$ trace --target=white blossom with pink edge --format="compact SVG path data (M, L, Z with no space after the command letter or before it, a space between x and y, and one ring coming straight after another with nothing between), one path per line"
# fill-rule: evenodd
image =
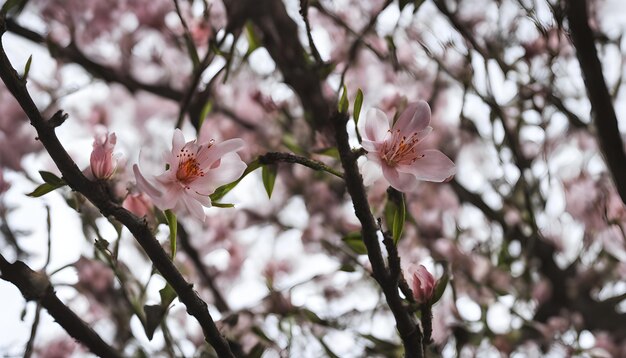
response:
M118 162L116 157L114 156L113 151L117 140L115 133L108 133L97 134L94 139L92 152L90 158L90 168L95 179L109 179L114 173L117 167Z
M392 119L388 118L385 113L378 109L370 109L364 119L358 123L358 128L362 138L362 146L367 152L367 160L361 167L366 184L368 185L380 178L379 172L382 168L382 175L392 187L403 192L409 192L415 189L419 180L438 182L442 182L451 177L456 173L455 165L447 156L438 150L424 148L423 139L433 130L430 126L431 113L429 105L423 100L409 104L399 117L396 123L392 125Z
M138 188L149 196L157 207L163 210L170 209L178 213L187 212L204 222L205 216L202 206L211 207L210 195L220 186L233 182L242 175L247 166L235 152L244 147L244 141L239 138L231 139L215 145L213 141L199 144L194 140L186 143L182 131L176 129L172 142L172 150L164 154L164 159L168 166L166 172L154 177L153 183L147 180L141 173L136 163L133 168Z

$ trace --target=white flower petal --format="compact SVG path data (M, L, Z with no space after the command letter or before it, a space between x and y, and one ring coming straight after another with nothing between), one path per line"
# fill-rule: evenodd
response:
M363 138L373 142L379 142L383 141L388 132L390 128L390 124L388 119L385 113L378 109L372 107L367 113L364 119L358 122L359 132Z
M365 186L369 186L371 185L383 176L383 174L380 165L370 160L366 160L359 164L361 175L362 173L363 181Z

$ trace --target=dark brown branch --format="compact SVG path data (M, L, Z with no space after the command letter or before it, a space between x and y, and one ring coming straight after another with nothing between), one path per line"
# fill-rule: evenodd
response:
M38 137L59 169L64 179L72 189L82 194L98 208L105 217L113 217L127 227L142 247L156 268L177 293L180 301L186 306L188 313L196 318L203 330L207 342L211 344L220 357L234 357L225 339L221 335L208 311L207 305L195 292L192 285L188 283L176 268L152 233L146 222L140 219L114 202L109 195L105 186L99 183L95 183L86 178L69 155L57 137L53 125L44 119L33 101L24 84L19 78L8 59L0 42L0 76L8 89L16 99L30 120L31 125L36 129ZM0 31L4 31L4 19L0 17Z
M316 130L325 130L329 128L328 121L333 107L323 95L319 71L315 64L307 60L308 55L302 45L298 36L298 27L288 14L282 1L274 0L243 1L228 0L224 1L227 9L229 21L228 28L232 31L241 26L249 19L260 29L263 44L281 71L285 82L294 89L301 101L307 118Z
M623 202L626 203L626 156L623 143L618 126L617 116L603 75L602 68L597 52L593 34L588 22L587 2L583 0L569 0L567 8L567 17L573 43L575 47L594 116L594 123L597 129L599 144L610 171L613 177L616 188Z
M334 175L340 178L344 177L341 173L323 163L319 161L289 153L275 152L269 152L265 154L258 157L261 164L273 164L279 162L292 163L296 163L318 171L324 171Z
M352 198L355 213L362 225L362 238L367 250L368 257L372 267L374 277L382 289L391 311L394 316L405 350L405 357L423 357L422 333L413 318L403 304L398 292L398 277L392 277L387 271L379 243L377 234L378 228L369 205L362 178L357 166L355 154L351 150L348 140L348 136L346 128L347 116L338 113L332 120L335 128L335 136L341 158L347 190Z
M48 279L44 274L34 271L24 263L20 261L13 263L9 263L0 253L0 270L2 279L12 283L19 289L25 299L29 301L37 301L55 320L72 337L87 347L90 351L99 356L104 357L121 357L121 355L117 352L100 337L88 324L83 321L57 297Z
M581 313L588 329L596 329L614 332L622 336L626 336L626 314L616 312L616 302L606 301L598 301L592 298L591 289L596 282L577 282L576 291L572 291L572 287L577 280L576 277L578 273L574 265L561 270L554 260L555 250L554 246L547 242L541 237L536 235L528 236L523 233L521 227L507 225L502 213L493 209L485 203L478 194L470 192L455 180L450 183L461 201L470 203L482 211L486 218L501 225L508 240L516 240L522 243L526 249L525 253L528 258L538 260L540 273L549 280L552 286L552 296L538 308L534 319L540 322L546 322L550 317L561 315L564 308ZM606 317L613 317L607 321Z

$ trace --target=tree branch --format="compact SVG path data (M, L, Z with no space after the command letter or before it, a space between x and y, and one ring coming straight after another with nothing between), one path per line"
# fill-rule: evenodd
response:
M72 189L82 194L98 208L104 216L112 216L128 228L151 260L156 268L177 293L180 301L187 307L187 312L196 318L203 330L207 342L211 344L220 357L234 357L225 339L221 335L208 311L207 305L195 292L192 285L188 283L176 268L150 230L147 223L121 207L111 199L106 188L100 183L93 182L86 178L74 162L56 136L54 125L44 119L32 99L26 88L25 84L18 76L7 57L4 48L0 41L0 76L8 89L16 99L29 118L32 126L36 129L38 137L59 169L64 179ZM4 18L0 18L0 35L4 33L5 27Z
M347 116L338 113L332 120L335 130L335 135L343 168L346 185L354 206L355 213L362 225L362 238L367 250L368 257L372 267L374 277L382 289L388 304L394 316L405 350L405 357L423 357L422 333L413 318L404 306L398 290L398 277L392 277L387 271L379 243L377 234L378 228L370 208L361 175L358 170L356 158L350 147L346 128Z
M2 279L12 283L19 289L25 299L29 301L37 301L55 320L69 335L87 347L90 351L99 356L104 357L121 357L121 355L117 352L100 337L87 323L83 321L57 297L48 279L44 274L34 271L20 260L10 264L0 253L0 271ZM36 329L34 324L33 332Z
M261 164L271 164L279 162L292 163L297 163L317 171L324 171L329 173L339 178L343 178L343 174L334 169L319 161L289 153L275 152L269 152L265 154L258 157Z
M597 136L600 146L608 167L613 177L614 183L623 202L626 203L626 157L615 111L602 71L602 66L598 56L592 31L588 23L587 2L583 0L569 0L567 4L567 17L572 39L580 65L589 98L594 115L594 123L597 129Z

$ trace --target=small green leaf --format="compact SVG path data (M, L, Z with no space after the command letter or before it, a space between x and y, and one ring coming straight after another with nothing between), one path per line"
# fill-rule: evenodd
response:
M278 168L276 164L266 164L268 165L263 165L262 170L262 181L269 198L271 198L271 196L277 175L277 170Z
M30 55L25 65L24 72L22 76L22 80L25 81L28 77L32 61L32 55Z
M361 232L353 232L344 236L342 239L343 242L358 255L367 255L367 249L362 239Z
M144 329L149 340L153 338L154 333L163 320L168 310L170 305L177 296L177 295L173 288L167 283L166 283L163 289L159 291L161 303L157 305L144 305L143 308L145 315L145 322Z
M166 283L164 288L159 291L160 296L161 300L161 306L164 308L168 308L169 306L177 296L177 294L171 286L167 283Z
M414 14L418 11L421 6L425 1L426 0L415 0L414 3L414 8L413 12Z
M447 271L444 271L444 273L442 277L437 281L434 291L433 296L431 300L431 304L434 304L440 300L444 293L449 281L449 275Z
M14 8L19 10L20 7L23 7L22 2L23 4L24 0L7 0L3 5L0 11L0 14L5 15Z
M343 92L342 95L338 104L338 111L341 113L346 113L348 109L349 105L349 102L347 96L347 88L344 84L343 88Z
M188 36L184 36L185 43L190 57L192 61L193 67L194 69L198 68L200 64L200 60L194 43L193 44L193 40L190 35L186 35Z
M66 184L60 185L54 185L46 183L43 184L39 185L33 192L26 194L27 196L34 197L40 197L63 186Z
M210 195L210 197L213 206L220 206L215 202L222 198L230 191L246 176L253 171L257 169L261 166L260 162L256 159L248 165L246 169L240 178L232 183L226 184L216 189L214 193Z
M39 171L39 173L42 179L46 183L53 185L65 185L65 184L64 180L58 177L54 174L50 172L44 171Z
M213 106L213 103L210 99L204 106L201 111L199 121L198 128L200 129L206 118L212 110Z
M328 147L316 153L318 154L328 156L336 159L340 159L340 155L338 150L337 147Z
M165 210L165 212L164 212L170 231L170 242L171 256L172 260L174 259L176 252L177 229L177 219L175 214L170 210Z
M228 203L222 203L214 202L213 201L212 206L222 208L233 208L234 206L234 204Z
M288 149L294 153L299 154L306 154L306 153L298 144L296 140L293 136L289 134L284 134L282 140L282 144L286 146Z
M400 203L396 207L393 218L392 231L393 241L396 246L402 234L406 218L406 206L404 198L404 195L402 195Z
M361 89L359 87L355 100L353 110L353 115L355 123L356 124L357 124L359 119L363 101L363 93Z
M405 6L409 4L410 3L412 2L409 0L399 0L399 6L400 10L403 10Z
M144 328L146 335L149 340L152 340L157 327L160 325L165 314L165 309L160 305L144 305L143 309L145 313L145 324Z
M261 42L260 40L254 31L254 28L252 22L248 21L245 26L245 31L246 37L248 44L248 48L247 53L248 55L261 46Z

